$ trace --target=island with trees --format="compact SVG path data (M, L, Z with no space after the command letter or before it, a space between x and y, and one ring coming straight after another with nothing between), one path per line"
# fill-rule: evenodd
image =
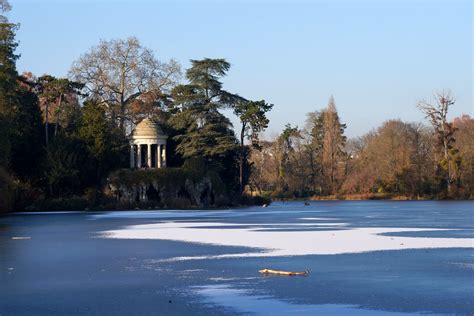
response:
M228 60L207 58L191 61L190 69L182 70L178 61L161 61L136 38L103 40L74 61L67 77L61 78L46 74L17 73L17 44L15 36L18 26L6 19L10 6L6 0L0 0L0 211L42 210L221 207L269 203L269 198L280 199L470 199L474 198L474 120L467 115L451 120L447 119L448 109L456 103L450 91L437 92L430 100L421 100L415 105L426 115L428 124L388 120L378 128L359 138L349 140L344 134L346 125L338 115L335 98L330 96L327 106L307 114L305 126L301 128L288 124L279 135L271 139L262 137L269 124L268 113L275 106L263 100L251 100L225 88L221 80L232 68ZM135 127L146 120L166 137L166 147L147 147L148 161L143 159L131 142ZM231 112L238 118L240 125L234 127L224 111Z

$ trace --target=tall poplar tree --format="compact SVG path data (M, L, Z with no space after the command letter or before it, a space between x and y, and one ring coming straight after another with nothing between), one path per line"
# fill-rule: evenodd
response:
M329 100L328 105L324 112L324 126L323 149L322 164L323 162L323 173L325 176L327 182L326 186L328 194L335 194L338 188L339 183L341 179L341 173L339 163L343 162L344 154L343 148L345 144L346 138L343 134L346 127L346 124L341 124L337 111L334 98L332 95Z

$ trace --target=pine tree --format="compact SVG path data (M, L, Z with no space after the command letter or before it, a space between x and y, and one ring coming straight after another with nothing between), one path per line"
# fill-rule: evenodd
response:
M284 192L288 191L288 182L289 174L291 170L293 165L291 159L293 154L295 150L294 145L295 140L301 138L301 133L297 126L293 127L289 124L286 124L284 129L282 133L278 136L275 146L277 159L277 166L278 180L277 187L280 192Z
M237 141L233 132L231 122L218 110L229 106L242 99L222 89L222 83L218 80L225 75L231 65L223 59L205 59L203 60L192 60L192 67L185 73L190 84L177 86L172 93L176 115L171 118L171 122L175 129L182 132L174 138L179 142L177 150L184 158L201 157L208 159L221 159L236 151L237 147Z
M241 121L240 143L239 160L239 173L240 191L243 192L244 184L244 160L246 157L247 150L244 144L244 141L246 137L250 139L253 147L258 149L260 148L259 141L259 133L266 129L268 126L269 121L265 114L273 108L273 104L268 104L263 100L259 101L245 101L239 102L233 107L234 113Z

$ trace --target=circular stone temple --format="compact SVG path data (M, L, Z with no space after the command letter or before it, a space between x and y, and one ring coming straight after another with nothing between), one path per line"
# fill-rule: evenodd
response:
M132 133L130 147L130 168L161 168L166 167L166 141L168 137L164 133L158 123L148 118L145 118L136 126Z

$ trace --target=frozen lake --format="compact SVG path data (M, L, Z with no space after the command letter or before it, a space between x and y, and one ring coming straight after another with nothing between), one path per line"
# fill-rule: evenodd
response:
M374 315L444 314L453 315L474 315L474 202L445 201L402 202L388 201L320 201L304 206L303 202L274 203L268 207L207 211L137 211L90 213L18 214L0 217L0 315L149 314L225 314ZM310 275L302 277L264 276L257 272L263 268L297 271L310 270Z

